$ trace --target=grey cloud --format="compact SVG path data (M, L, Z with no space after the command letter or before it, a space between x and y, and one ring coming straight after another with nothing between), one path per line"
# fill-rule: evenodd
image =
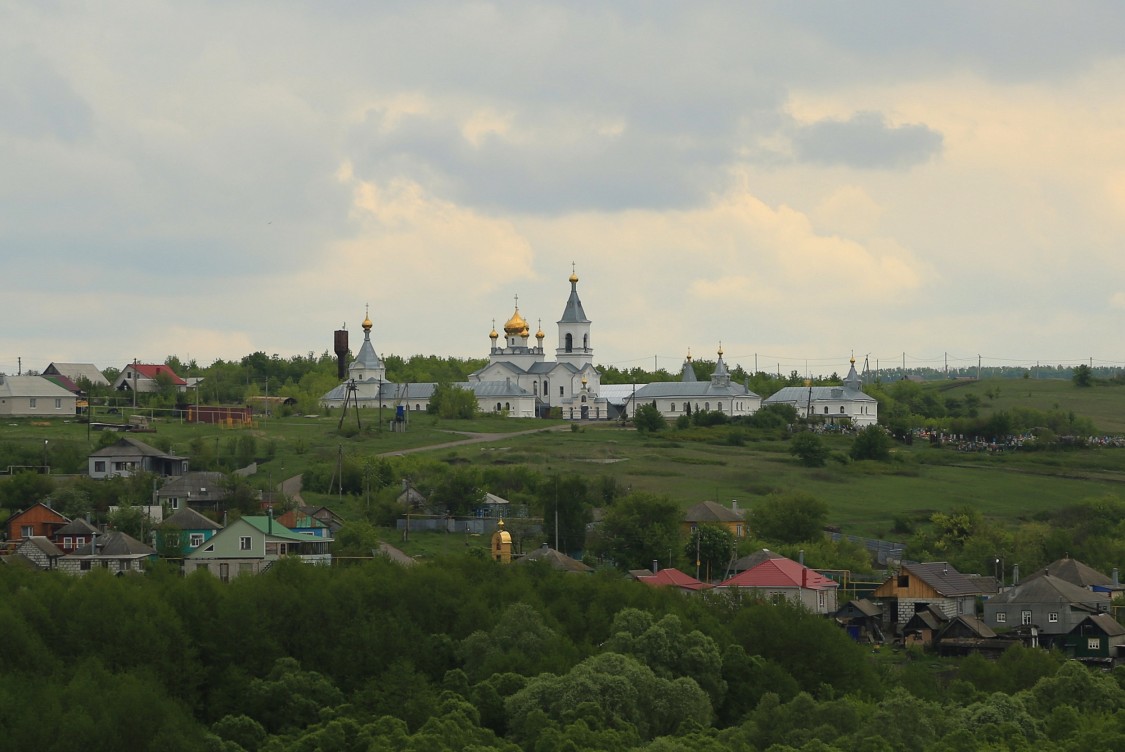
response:
M60 76L51 64L28 48L0 47L0 131L24 138L54 137L64 141L72 141L88 136L92 127L92 112L87 103L78 96L68 82Z
M920 124L911 124L894 127L889 127L884 116L873 112L859 112L847 121L824 120L799 128L793 135L792 140L799 159L824 164L835 164L861 168L907 168L925 162L941 153L943 142L942 134Z

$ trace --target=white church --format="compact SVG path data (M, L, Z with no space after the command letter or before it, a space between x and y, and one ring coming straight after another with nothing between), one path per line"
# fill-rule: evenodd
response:
M540 325L532 345L529 324L520 313L517 300L514 312L504 325L504 341L494 327L489 335L491 343L488 365L469 375L467 381L453 385L473 392L481 411L517 417L547 417L552 415L569 420L596 420L609 418L608 401L599 396L600 374L594 366L590 322L585 313L577 290L578 276L572 273L569 279L571 290L558 323L558 344L553 362L546 359L545 335ZM364 341L343 382L321 398L321 405L330 408L351 407L393 409L397 415L426 410L437 383L399 384L387 381L385 366L371 343L372 322L368 316L363 322Z
M719 411L733 418L753 414L764 405L779 403L794 405L801 417L816 416L831 424L846 418L859 427L877 422L877 400L862 392L862 382L855 369L855 358L842 386L786 387L765 399L730 378L721 344L714 372L708 381L697 381L689 353L683 365L680 381L653 383L628 387L617 385L601 390L600 374L594 365L591 325L577 291L578 275L569 276L570 292L561 317L557 322L558 341L553 360L548 360L541 324L532 339L529 323L520 312L517 298L513 314L503 325L503 342L493 323L488 364L453 386L473 392L481 412L524 418L553 416L568 420L603 420L620 415L632 416L639 405L654 404L667 419L703 411ZM386 379L386 368L371 342L372 321L367 316L363 322L364 340L342 383L323 396L319 404L328 408L358 407L391 410L391 414L408 421L409 413L425 411L438 385L434 382L397 384Z

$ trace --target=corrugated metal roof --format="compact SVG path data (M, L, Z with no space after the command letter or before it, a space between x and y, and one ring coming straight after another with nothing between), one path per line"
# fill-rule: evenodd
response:
M807 567L787 558L781 557L769 559L721 583L719 587L774 588L800 588L816 590L827 590L839 587L839 583Z
M2 375L0 379L0 397L14 398L18 397L41 398L76 398L72 392L52 382L48 378L40 376L14 376Z

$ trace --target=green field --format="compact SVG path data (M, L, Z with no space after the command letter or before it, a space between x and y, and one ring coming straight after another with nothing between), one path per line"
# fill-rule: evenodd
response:
M258 473L253 483L263 489L314 467L333 463L340 454L360 461L423 449L426 456L452 464L487 467L521 465L544 474L578 475L597 485L611 478L621 492L644 491L667 495L684 507L706 499L748 508L770 492L804 491L828 503L830 523L849 533L875 537L895 537L890 532L895 520L926 520L932 512L969 505L993 521L1009 525L1083 499L1108 495L1120 497L1125 486L1125 449L1110 448L984 455L934 448L925 443L896 447L894 460L887 463L831 461L824 468L801 467L788 452L788 440L759 437L744 431L745 445L728 444L726 426L649 436L613 423L586 424L576 429L562 422L482 418L466 422L419 415L404 434L380 429L366 410L359 430L352 414L338 430L338 415L265 419L248 428L229 429L156 418L155 433L132 434L138 439L188 457L201 441L220 458L245 434L256 437ZM1028 380L935 383L925 386L947 395L980 394L983 412L1017 407L1071 411L1091 418L1101 430L1125 432L1125 387L1077 388L1068 381ZM78 472L102 435L79 422L10 420L0 424L0 445L18 446L38 457L41 446L48 465L70 464L70 472ZM362 500L305 493L306 502L331 504L347 515L360 513ZM846 460L850 438L828 436L827 441L835 457ZM475 437L479 442L446 446Z

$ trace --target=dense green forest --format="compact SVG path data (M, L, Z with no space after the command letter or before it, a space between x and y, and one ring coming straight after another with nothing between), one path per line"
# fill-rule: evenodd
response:
M1125 749L1125 668L1100 673L1043 651L1014 648L997 661L970 658L955 664L935 664L918 653L874 654L852 642L831 622L786 606L731 602L723 597L692 598L647 587L612 574L565 575L535 564L504 566L464 555L405 570L379 559L331 569L281 562L265 575L224 584L201 572L184 577L158 567L145 576L113 578L96 571L86 578L0 568L0 626L6 639L0 678L0 748L7 750L212 750L226 752L417 750L838 750Z

